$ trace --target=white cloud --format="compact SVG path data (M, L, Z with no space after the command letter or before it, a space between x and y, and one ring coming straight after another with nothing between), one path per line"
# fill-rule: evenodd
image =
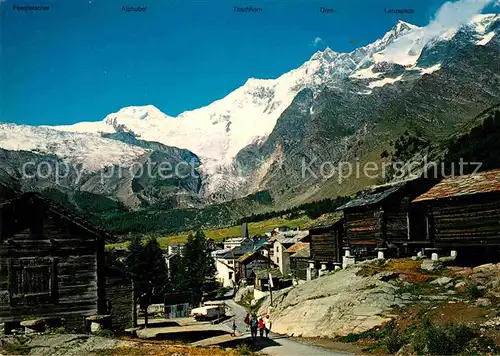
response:
M315 47L324 42L322 38L318 37L315 37L310 45Z
M475 15L481 12L487 5L492 3L494 0L460 0L462 1L451 2L447 2L442 5L427 28L432 31L437 32L441 29L446 28L456 28L466 23Z
M399 58L404 57L408 58L409 62L416 60L423 47L432 39L447 33L451 33L462 25L467 23L471 20L473 16L479 13L488 5L494 2L498 3L500 0L461 0L457 1L451 1L444 3L436 13L427 26L412 32L407 35L400 38L385 49L384 60L397 62Z

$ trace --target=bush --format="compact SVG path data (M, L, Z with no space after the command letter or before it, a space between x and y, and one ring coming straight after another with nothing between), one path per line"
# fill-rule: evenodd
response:
M462 351L468 342L473 339L476 335L474 331L464 325L445 324L436 326L431 324L428 320L424 320L414 336L412 343L414 350L418 353L428 352L429 354L442 355L447 355L456 354Z
M477 285L475 284L469 284L468 286L467 284L466 294L468 298L472 299L476 299L484 296L484 290L479 289Z
M267 297L267 296L256 301L256 303L254 305L250 306L250 314L255 315L259 312L258 311L262 305L264 301Z
M340 338L340 341L344 342L349 343L355 342L361 339L370 339L381 340L389 337L395 333L395 323L393 320L386 323L380 327L376 327L358 334L350 333L345 336Z
M114 331L107 329L102 329L94 333L95 337L96 336L108 338L113 338L117 335L115 335Z
M255 353L252 348L248 345L244 343L244 344L239 345L236 349L238 355L251 355L255 354Z
M406 340L404 336L399 333L395 331L393 331L385 340L385 342L388 352L392 354L398 352L400 348L406 344Z
M360 334L349 333L348 335L342 337L341 340L343 342L348 343L352 343L357 341L361 338L360 335Z
M5 342L2 344L2 348L9 354L18 355L25 355L29 354L31 349L28 345L28 344L30 340L28 337L20 336L19 336L12 342Z
M230 287L222 287L220 288L219 288L217 292L217 296L218 298L222 297L228 292L233 289Z

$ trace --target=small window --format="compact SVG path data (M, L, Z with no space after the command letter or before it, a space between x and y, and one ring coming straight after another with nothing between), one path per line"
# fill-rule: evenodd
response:
M229 279L232 280L233 278L233 272L229 272Z
M12 259L10 263L10 297L12 303L18 303L22 302L31 304L31 302L36 303L54 301L57 282L55 280L55 261L53 260L29 258L31 259Z

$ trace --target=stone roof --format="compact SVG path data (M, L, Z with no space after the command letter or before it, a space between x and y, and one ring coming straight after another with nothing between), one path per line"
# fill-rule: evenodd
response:
M500 169L453 177L443 179L440 183L437 184L425 193L413 200L413 202L417 202L447 198L484 193L495 192L500 191Z
M342 210L364 206L374 205L382 201L405 186L405 181L388 187L386 186L382 186L378 189L375 189L375 193L366 193L361 196L350 201L336 209L338 210Z
M297 251L297 252L290 256L290 258L310 258L310 244L308 243L304 244L306 245L305 247Z
M254 271L257 279L268 279L269 273L270 273L273 278L282 278L283 276L278 267L274 268L266 269L262 269Z
M307 230L302 230L300 231L292 231L286 232L276 236L275 239L277 241L283 245L292 244L294 244L300 241L309 235L309 231Z
M298 242L286 250L286 252L293 253L297 252L302 249L307 247L308 245L309 247L309 243L300 242L300 241Z
M115 241L113 235L102 229L92 224L88 221L65 208L54 201L36 192L27 192L13 199L0 203L0 209L7 208L12 205L29 203L29 201L37 200L43 202L48 210L68 220L95 235L98 237L110 242ZM30 213L23 210L17 210L21 214Z

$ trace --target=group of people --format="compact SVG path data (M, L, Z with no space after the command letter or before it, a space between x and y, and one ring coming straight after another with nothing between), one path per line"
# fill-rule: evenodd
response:
M264 336L268 339L271 328L271 323L269 314L266 314L264 318L257 319L256 315L249 316L248 312L244 320L247 330L250 329L252 337L254 339L257 337L257 333L259 333L262 339Z

